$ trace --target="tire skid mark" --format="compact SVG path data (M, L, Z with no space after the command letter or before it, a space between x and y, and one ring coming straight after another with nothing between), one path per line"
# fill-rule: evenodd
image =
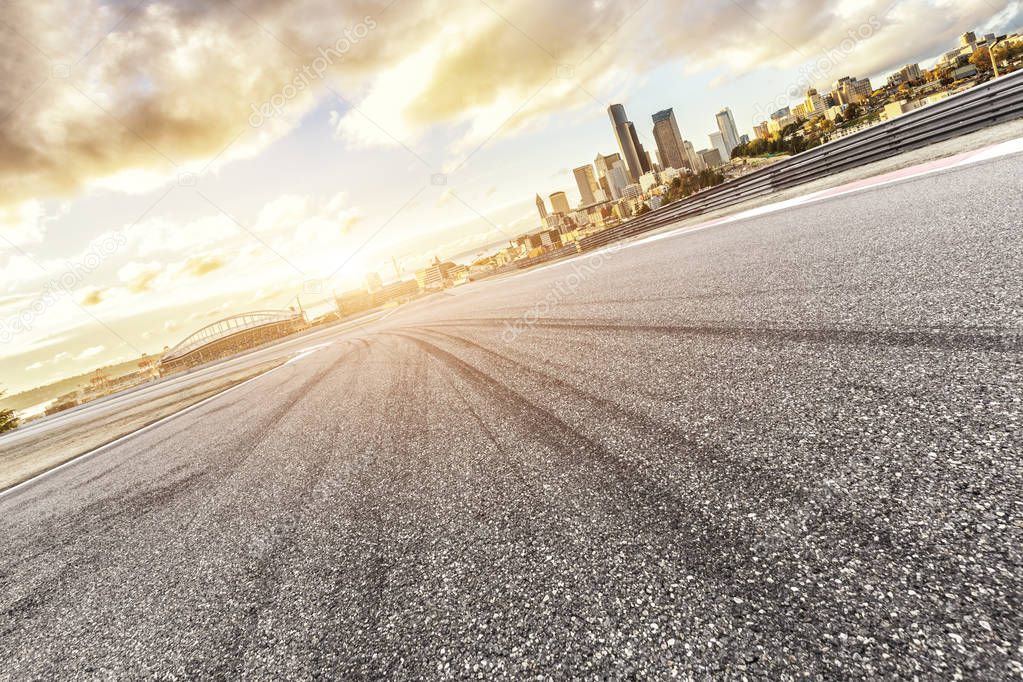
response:
M216 467L210 464L168 484L117 497L114 511L104 513L113 502L106 498L96 500L79 509L71 519L55 528L50 528L45 538L37 537L25 539L25 544L44 543L44 548L36 554L48 553L78 546L83 538L101 531L96 524L97 520L105 521L104 528L113 528L117 519L130 518L136 521L183 496L203 489L216 487L219 491L269 435L269 430L249 431L245 444L232 451L242 453L226 462L220 461ZM5 635L33 612L45 605L58 586L83 574L82 569L93 560L89 554L79 554L70 558L55 575L34 586L30 592L0 613L0 621L17 611L19 617L13 620L11 627L0 629ZM275 424L293 410L296 404L329 375L328 370L291 390L286 401L278 406L262 419L262 423ZM178 540L183 544L192 524L203 510L201 505L179 532L168 534L168 545ZM172 571L189 559L187 550L182 561L168 569ZM184 470L187 466L181 463L169 471L176 472ZM215 454L223 454L224 448L218 447ZM31 604L31 610L18 604Z
M927 348L952 351L981 351L1015 353L1023 351L1023 330L1012 329L996 330L962 329L877 329L833 327L814 329L793 327L716 324L670 325L623 324L566 318L543 318L530 323L529 328L640 334L677 336L710 337L752 342L787 343L802 343L893 348ZM515 318L476 318L433 323L429 326L473 327L504 329L514 328Z
M698 494L711 487L725 495L740 487L748 494L759 490L769 497L784 497L790 500L798 500L806 494L785 480L784 472L775 471L763 462L742 460L743 480L737 481L733 478L713 480L704 475L706 464L713 462L717 470L721 461L742 459L742 452L737 453L700 443L694 439L693 434L670 423L661 423L643 414L585 390L570 383L456 334L449 334L427 328L423 331L482 354L507 368L511 374L533 377L539 387L553 387L574 402L597 407L595 415L624 427L627 437L640 441L630 450L676 454L674 460L649 463L642 468L644 475L654 481L672 472L662 470L666 467L685 468L687 473L699 479L693 480L685 494Z
M481 392L492 395L498 403L530 420L535 433L544 434L544 444L564 456L550 464L555 468L569 474L584 474L592 486L604 495L611 494L642 519L641 533L651 533L685 544L696 528L716 533L715 538L702 537L700 545L706 553L709 547L720 550L718 557L734 556L743 552L740 532L721 532L721 524L688 499L652 479L632 463L624 461L601 444L569 425L556 415L543 408L449 352L424 339L408 333L390 332L415 344L425 353L443 362ZM714 580L721 580L735 570L734 566L719 565L720 575L714 576ZM667 513L659 513L663 507Z
M268 547L260 553L255 561L246 566L246 574L257 598L249 603L241 622L234 622L226 632L218 633L222 644L221 649L224 653L213 670L203 672L217 676L238 676L244 672L246 654L254 650L260 631L259 623L271 596L279 592L278 583L286 562L279 560L300 544L296 531L301 527L301 512L296 516L282 520L271 518ZM317 483L322 481L330 459L334 454L332 447L318 451L317 460L303 472L302 481L295 486L294 508L304 510L313 496ZM290 403L292 407L333 376L341 366L356 362L366 351L356 344L356 351L352 354L341 353L339 357L303 384L296 399ZM272 436L268 430L249 451L249 455ZM276 424L293 410L289 410L272 420Z

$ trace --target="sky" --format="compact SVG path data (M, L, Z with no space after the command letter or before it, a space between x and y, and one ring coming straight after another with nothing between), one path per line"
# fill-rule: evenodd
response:
M430 259L475 251L538 226L533 197L564 189L573 203L580 199L570 169L617 150L605 109L612 102L624 103L646 149L653 150L651 113L673 107L683 136L706 149L717 110L729 106L742 133L811 86L826 89L842 75L879 78L909 62L930 63L968 30L1003 33L1023 24L1023 0L865 0L834 2L818 0L555 0L542 3L519 0L7 0L0 11L0 358L0 388L15 392L171 346L208 323L243 311L309 305L360 284L367 271L406 278Z

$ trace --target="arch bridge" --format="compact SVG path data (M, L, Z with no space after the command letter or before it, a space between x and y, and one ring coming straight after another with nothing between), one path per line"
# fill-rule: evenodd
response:
M305 327L304 315L291 310L261 310L248 312L224 318L201 328L164 353L160 361L161 374L189 368L251 349L294 333Z

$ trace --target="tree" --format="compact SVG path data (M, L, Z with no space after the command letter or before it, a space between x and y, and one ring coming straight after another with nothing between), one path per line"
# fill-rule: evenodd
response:
M642 203L635 213L635 216L640 216L650 212L651 210L648 204Z
M989 49L987 46L976 49L970 57L969 61L976 67L979 72L989 73L993 71L992 61Z
M20 424L13 410L7 409L0 409L0 433L1 433L15 429ZM0 398L2 398L5 393L4 391L0 391Z

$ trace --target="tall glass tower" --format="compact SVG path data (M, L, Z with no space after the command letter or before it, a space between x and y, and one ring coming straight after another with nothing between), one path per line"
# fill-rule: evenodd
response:
M633 182L638 182L639 177L649 168L645 158L645 154L640 144L633 125L628 119L623 104L613 104L609 107L608 112L621 153Z

